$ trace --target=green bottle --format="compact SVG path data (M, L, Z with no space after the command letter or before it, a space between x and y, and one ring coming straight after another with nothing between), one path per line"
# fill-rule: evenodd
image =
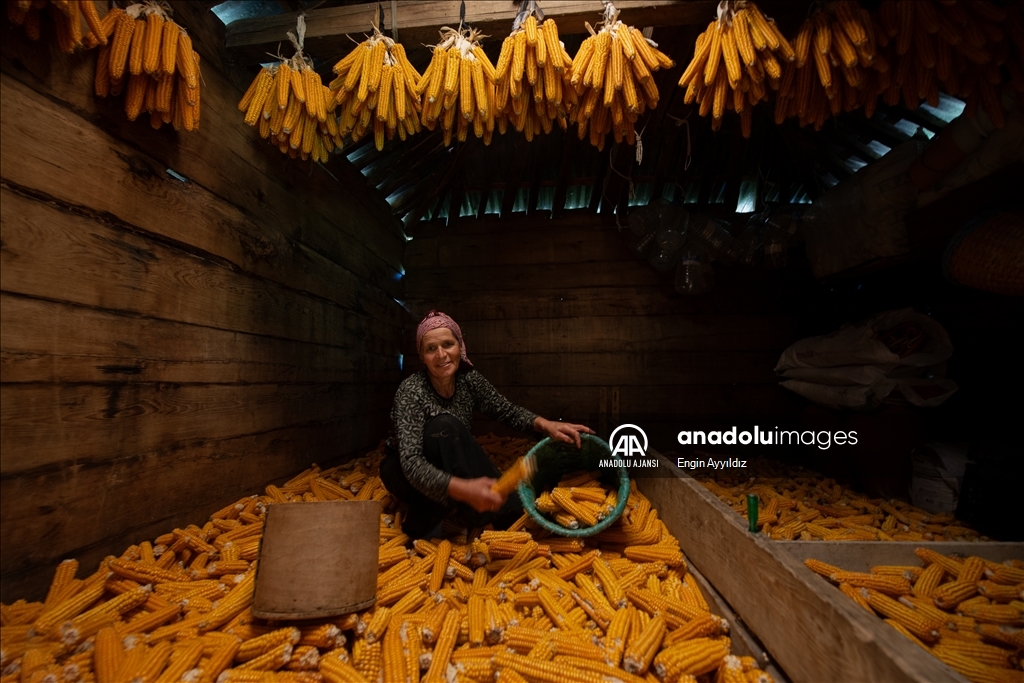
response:
M756 534L758 531L757 523L758 519L758 496L755 494L747 494L747 505L749 525L749 531Z

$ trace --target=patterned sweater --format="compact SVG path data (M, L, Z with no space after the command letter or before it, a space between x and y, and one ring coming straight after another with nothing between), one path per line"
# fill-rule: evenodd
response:
M525 409L514 405L499 393L478 371L471 369L456 373L454 396L449 399L441 397L431 384L425 370L421 370L401 383L396 394L391 414L392 430L388 445L392 451L398 451L403 472L411 485L432 500L445 505L452 503L447 494L448 486L452 475L431 464L423 455L424 427L429 420L443 413L450 414L470 428L474 409L519 431L531 431L536 415Z

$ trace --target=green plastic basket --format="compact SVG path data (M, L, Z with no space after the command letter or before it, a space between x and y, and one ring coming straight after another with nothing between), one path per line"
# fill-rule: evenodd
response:
M611 452L610 446L598 437L582 433L582 449L546 438L536 444L526 455L537 459L537 472L531 480L522 480L518 486L518 492L524 508L537 524L551 533L568 537L587 537L601 532L617 521L623 512L630 492L630 481L626 467L602 468L597 465L601 459L610 458ZM617 504L610 514L594 526L577 529L568 529L547 519L536 507L536 489L544 490L554 485L566 472L581 470L603 470L607 482L608 475L618 474L618 489Z

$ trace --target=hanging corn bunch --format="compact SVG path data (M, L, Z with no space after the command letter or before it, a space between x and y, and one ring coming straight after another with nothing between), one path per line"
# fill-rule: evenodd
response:
M92 0L7 0L7 11L9 20L14 24L22 26L30 40L39 40L41 35L42 14L48 14L54 26L59 49L69 55L79 48L93 48L98 42L89 43L83 36L83 20L91 35L97 35L101 24L97 9ZM101 43L106 44L105 37Z
M330 84L330 93L336 105L340 106L340 136L349 136L356 142L372 129L376 149L382 150L385 139L392 140L397 133L401 141L421 130L419 96L416 89L421 76L408 60L402 45L385 36L374 25L374 33L334 66L336 77Z
M125 108L128 118L134 122L143 111L149 113L151 126L157 129L170 122L176 130L194 131L198 129L200 118L200 82L199 55L192 48L192 42L187 33L168 16L170 11L164 3L146 2L110 10L90 35L99 47L94 82L94 93L100 97L125 95Z
M871 15L854 1L842 0L829 5L819 6L803 23L794 42L795 61L784 67L784 76L775 105L775 120L777 124L789 117L798 117L801 126L812 124L819 131L829 116L862 108L869 117L873 115L878 95L892 83L891 60L883 49L889 40L878 33Z
M422 124L431 131L440 120L445 145L450 144L453 128L459 141L465 141L471 125L475 136L483 139L485 144L490 144L498 112L495 94L495 69L479 44L482 34L475 29L456 29L442 27L440 42L433 47L432 59L420 80L417 90L422 95Z
M744 137L750 137L752 107L768 98L768 89L777 90L788 84L784 82L783 66L795 60L794 49L779 30L774 21L765 17L754 2L737 0L719 3L717 18L697 40L693 58L680 78L679 86L688 88L683 101L688 104L699 103L700 116L712 115L712 129L718 130L726 110L734 111L741 116L741 129Z
M1024 91L1024 22L1018 2L1000 6L986 0L950 2L886 0L878 7L878 32L889 45L894 64L893 75L886 88L881 89L883 100L892 106L902 98L908 109L916 109L922 99L937 105L939 87L949 94L966 101L965 113L973 117L979 105L983 106L995 126L1001 128L1005 121L999 86L1003 81L1002 67L1006 67L1011 85L1018 91Z
M618 20L618 11L608 2L604 19L596 32L587 24L591 36L584 40L572 63L571 82L575 89L580 104L571 112L571 121L578 125L579 138L584 139L589 134L591 144L602 150L608 132L613 132L615 141L635 144L636 136L634 125L638 117L645 111L657 107L659 96L652 72L674 66L674 62L664 54L636 28L628 26Z
M298 38L292 31L287 34L296 51L291 59L282 59L278 64L263 67L239 102L238 109L245 113L244 123L258 128L260 136L293 158L326 162L331 151L343 145L335 113L336 101L313 67L312 60L301 52L305 31L305 20L301 15L298 20Z
M534 3L524 3L524 9L517 18L510 35L504 40L496 68L496 99L499 132L504 133L509 122L530 141L538 132L550 133L556 120L563 130L567 129L569 113L574 109L577 102L576 92L571 83L572 61L559 39L557 27L553 19L539 20L535 13L540 12Z

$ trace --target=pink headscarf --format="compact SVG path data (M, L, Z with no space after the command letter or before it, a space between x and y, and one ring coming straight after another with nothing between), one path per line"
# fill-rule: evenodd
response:
M471 368L473 367L467 356L466 346L459 325L448 315L435 310L431 310L418 325L416 335L417 350L419 350L423 338L426 333L432 330L440 328L446 328L452 331L460 346L461 354L461 361Z

